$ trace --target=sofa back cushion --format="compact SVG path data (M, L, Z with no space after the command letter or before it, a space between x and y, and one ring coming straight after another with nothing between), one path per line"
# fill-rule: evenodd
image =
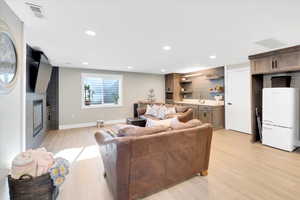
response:
M177 122L174 121L174 123L171 123L171 128L174 130L186 129L195 127L203 125L202 124L202 122L200 120L194 119L192 120L191 120L185 123L181 122L177 120Z
M169 127L161 125L160 126L148 127L136 127L138 126L133 127L129 127L121 129L119 131L117 135L119 136L117 137L132 136L139 136L155 134L161 132L167 131L169 128Z

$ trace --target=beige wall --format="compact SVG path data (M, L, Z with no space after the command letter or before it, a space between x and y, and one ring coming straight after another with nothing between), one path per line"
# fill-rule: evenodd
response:
M22 151L25 145L24 143L25 129L25 62L25 47L23 27L23 23L19 19L7 5L3 0L0 0L0 25L6 24L15 42L18 59L18 73L16 77L16 81L15 86L9 94L4 94L0 95L0 168L9 168L12 160L15 155Z
M60 68L59 75L59 120L61 129L69 125L94 122L97 120L103 120L107 121L120 120L124 119L133 115L133 103L137 101L146 99L149 89L153 88L155 90L156 100L159 101L164 101L165 97L165 84L163 75L158 75L138 73L118 72L95 70L89 70L70 68ZM113 74L118 74L123 75L123 107L103 108L94 108L82 109L81 94L81 73L90 73Z

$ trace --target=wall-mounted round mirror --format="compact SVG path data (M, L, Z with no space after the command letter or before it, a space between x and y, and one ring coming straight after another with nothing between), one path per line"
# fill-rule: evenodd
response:
M17 56L15 46L13 42L13 41L8 33L0 31L0 89L0 93L7 92L13 85L14 80L16 76L17 70Z
M17 60L15 48L13 43L8 34L4 33L5 32L0 32L0 80L2 83L3 84L10 84L13 80L16 74L17 64Z

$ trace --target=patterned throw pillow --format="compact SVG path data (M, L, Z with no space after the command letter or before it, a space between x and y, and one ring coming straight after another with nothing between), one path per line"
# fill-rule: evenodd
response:
M159 109L160 109L160 106L156 105L150 106L151 105L147 105L146 113L144 114L149 115L156 117L157 117Z
M166 106L160 106L159 111L158 109L157 116L156 117L161 119L165 119L166 113L167 115L167 110Z
M176 114L176 110L175 107L167 107L166 115L172 114Z

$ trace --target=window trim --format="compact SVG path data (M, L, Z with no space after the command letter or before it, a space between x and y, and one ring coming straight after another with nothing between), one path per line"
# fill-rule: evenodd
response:
M85 109L102 108L109 108L122 107L123 105L123 75L117 74L110 74L92 73L81 73L81 109ZM112 103L93 105L85 105L84 96L84 78L86 78L87 77L101 78L108 79L112 79L119 80L119 103L117 104L110 104Z

